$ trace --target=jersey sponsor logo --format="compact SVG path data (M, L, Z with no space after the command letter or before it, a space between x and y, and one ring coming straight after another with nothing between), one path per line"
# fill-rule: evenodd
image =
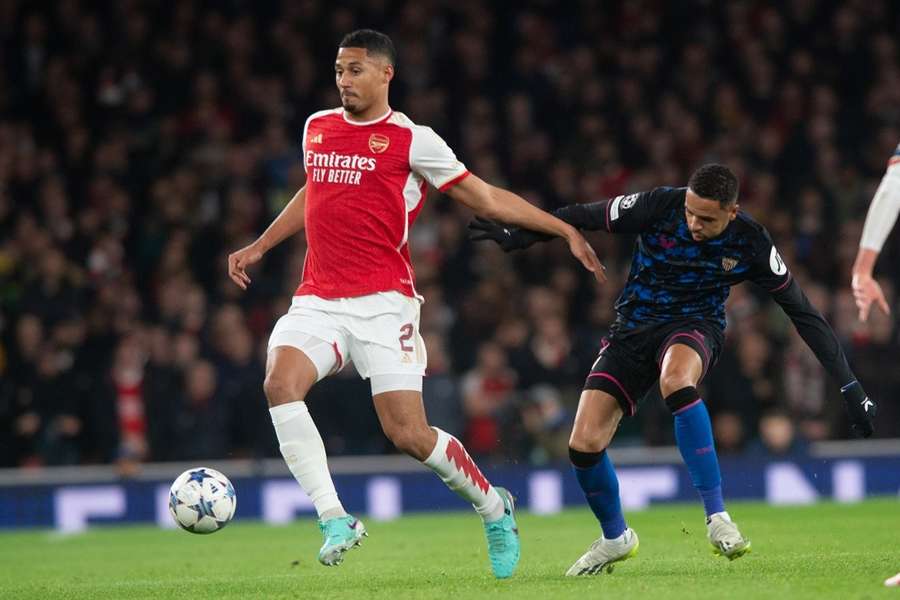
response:
M319 144L323 143L323 132L322 134L321 132L317 134L312 136L311 135L308 141L311 144L316 143L314 144Z
M376 154L381 153L387 150L390 144L390 139L384 135L375 133L370 136L368 142L368 146L371 152Z
M731 271L736 267L738 263L738 259L729 257L722 257L722 268L727 272Z
M787 267L786 265L780 256L775 246L773 246L771 250L769 261L770 268L774 274L779 276L784 275L787 271Z
M363 172L376 170L376 159L357 155L340 154L335 152L323 153L307 150L305 156L305 164L310 177L315 182L360 185Z
M357 155L352 155L340 154L333 151L328 153L320 153L310 150L306 150L306 167L329 168L336 168L351 169L367 171L374 171L376 168L376 159Z

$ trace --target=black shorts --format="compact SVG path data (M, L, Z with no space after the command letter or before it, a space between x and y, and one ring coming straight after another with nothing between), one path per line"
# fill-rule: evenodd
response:
M654 324L626 330L612 326L609 336L603 339L601 349L583 388L604 391L616 398L626 416L633 416L636 412L638 403L657 382L660 375L661 362L668 348L675 343L687 345L696 351L703 363L701 381L708 371L718 360L724 341L724 334L715 323L699 320L689 320Z

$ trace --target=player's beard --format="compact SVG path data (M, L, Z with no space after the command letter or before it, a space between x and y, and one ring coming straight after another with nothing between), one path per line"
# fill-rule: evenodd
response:
M354 96L349 97L341 97L342 105L343 109L347 112L354 115L360 113L363 109L358 101L358 97Z

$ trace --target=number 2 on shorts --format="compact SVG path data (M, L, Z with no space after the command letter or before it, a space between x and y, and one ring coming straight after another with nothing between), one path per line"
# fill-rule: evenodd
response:
M400 349L405 352L410 352L415 351L413 347L406 343L413 337L414 333L414 329L412 323L407 323L400 328L401 334L399 338L400 345Z

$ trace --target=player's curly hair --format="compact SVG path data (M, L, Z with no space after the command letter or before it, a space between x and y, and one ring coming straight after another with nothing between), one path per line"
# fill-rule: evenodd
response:
M706 164L697 169L691 176L688 185L691 190L701 198L718 201L722 207L726 207L738 200L739 184L737 176L727 166L719 164Z
M397 56L395 47L390 37L383 33L369 29L361 29L352 32L344 36L339 45L340 48L364 48L371 54L378 54L385 57L392 66L396 66Z

